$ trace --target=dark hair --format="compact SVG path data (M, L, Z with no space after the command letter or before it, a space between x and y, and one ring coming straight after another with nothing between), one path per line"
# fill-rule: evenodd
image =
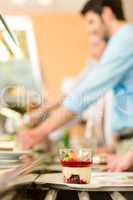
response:
M111 9L115 15L117 19L121 20L125 20L125 16L124 14L122 0L89 0L84 6L81 11L81 15L85 16L88 13L86 12L92 11L100 15L102 14L103 8L107 6L107 7L111 8Z

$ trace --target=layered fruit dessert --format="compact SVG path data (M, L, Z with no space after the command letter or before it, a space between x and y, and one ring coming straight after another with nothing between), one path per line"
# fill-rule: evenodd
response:
M60 162L61 162L63 175L64 179L64 182L70 184L88 184L90 183L91 171L91 167L92 163L90 159L85 159L81 157L77 154L73 152L68 152L64 157Z

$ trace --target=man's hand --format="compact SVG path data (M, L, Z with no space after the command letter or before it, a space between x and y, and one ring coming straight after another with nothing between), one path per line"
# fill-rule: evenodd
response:
M33 147L43 142L43 141L48 135L49 134L59 128L63 126L70 121L76 117L76 114L69 110L63 106L62 106L58 109L59 110L54 113L43 123L39 126L34 129L25 132L20 134L18 137L18 140L19 142L22 146L22 148L28 149Z
M125 156L121 157L118 156L110 158L109 161L108 166L106 168L107 171L116 172L120 172L133 171L133 151L129 151Z
M17 140L20 145L22 149L30 149L37 145L42 143L44 141L45 137L43 134L37 132L36 129L31 129L33 130L28 130L22 133L20 133L17 139Z

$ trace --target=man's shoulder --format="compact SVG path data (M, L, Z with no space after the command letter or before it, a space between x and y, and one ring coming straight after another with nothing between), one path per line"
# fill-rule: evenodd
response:
M104 54L103 57L104 58L112 57L120 55L124 55L128 53L129 52L133 52L133 24L129 24L127 25L123 28L111 38L108 44Z
M133 24L131 23L129 23L127 24L118 31L112 38L112 40L111 40L114 45L118 43L119 45L123 43L125 43L125 45L130 46L131 44L132 42L133 44Z

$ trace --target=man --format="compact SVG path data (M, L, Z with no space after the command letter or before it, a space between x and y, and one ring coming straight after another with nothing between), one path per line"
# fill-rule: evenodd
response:
M91 51L91 57L87 63L87 64L80 73L73 77L63 80L61 90L61 95L55 99L54 100L52 99L47 95L45 104L43 105L39 108L30 112L26 113L22 118L20 122L20 126L31 125L29 126L33 125L33 126L39 122L40 122L40 120L45 118L46 114L46 113L51 112L57 109L62 103L65 97L66 97L79 85L87 76L87 74L97 66L101 57L103 54L106 47L106 42L105 38L102 38L100 32L100 31L95 35L89 36L89 47ZM98 106L93 105L96 107Z
M45 122L41 126L30 131L25 133L20 134L19 139L24 148L30 148L37 144L41 142L47 137L49 133L62 126L75 117L83 112L87 107L92 105L95 102L109 90L113 89L114 94L112 126L112 132L118 132L127 128L133 129L133 118L131 112L133 109L133 55L133 25L126 22L123 13L122 4L120 0L90 0L86 5L81 14L85 14L88 21L88 31L92 34L96 33L100 29L103 34L110 37L110 40L107 48L100 62L100 66L98 66L95 70L91 71L88 76L76 90L68 97L64 101L58 110Z
M65 81L63 81L62 88L61 97L56 100L55 99L51 101L48 97L47 102L38 109L34 111L25 114L20 122L20 126L22 127L26 125L31 127L31 125L35 126L39 122L45 118L47 112L51 112L58 108L61 104L63 102L64 98L70 95L72 91L74 91L82 82L88 75L89 71L94 69L98 64L100 59L103 54L107 44L107 40L101 36L100 31L96 33L98 34L92 34L90 38L90 34L89 36L89 47L91 52L91 56L88 61L87 64L79 74L69 79L65 79ZM103 114L104 114L103 110L107 97L108 97L110 101L111 97L111 92L109 92L104 98L102 97L97 103L93 105L84 112L82 118L88 121L85 135L88 139L88 137L92 137L93 133L92 127L92 123L96 126L98 127L99 131L97 139L97 141L101 140L103 137L103 126ZM60 134L64 131L63 130L62 128L61 131L58 130L54 132L54 133L50 135L50 138L58 140L57 139L62 135ZM67 124L68 127L72 126L79 122L79 118L76 118L78 119L72 121L71 123ZM109 138L109 145L111 141L109 136ZM108 127L108 123L106 123L106 127ZM108 132L111 130L107 131Z

